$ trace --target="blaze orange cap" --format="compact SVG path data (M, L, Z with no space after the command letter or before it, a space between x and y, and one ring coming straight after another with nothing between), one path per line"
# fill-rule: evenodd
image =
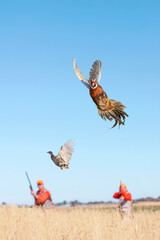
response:
M126 184L122 183L120 185L121 188L126 188Z
M37 182L37 186L39 184L44 184L42 180L38 180Z

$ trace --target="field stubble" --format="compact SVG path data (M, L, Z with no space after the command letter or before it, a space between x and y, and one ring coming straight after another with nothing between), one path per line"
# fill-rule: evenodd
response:
M60 208L56 208L49 210L44 210L33 208L26 208L24 207L20 208L13 206L0 208L0 239L3 240L64 240L143 240L141 239L150 240L160 240L160 211L148 211L147 209L143 211L136 211L131 219L122 220L117 209L113 208L89 207Z

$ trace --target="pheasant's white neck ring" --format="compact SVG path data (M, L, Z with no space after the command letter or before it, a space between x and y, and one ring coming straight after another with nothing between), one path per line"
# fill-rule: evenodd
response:
M94 89L97 87L97 83L96 79L91 79L90 86L93 90Z
M95 85L92 85L91 83L90 88L94 89L97 88L98 84L97 86L97 82Z

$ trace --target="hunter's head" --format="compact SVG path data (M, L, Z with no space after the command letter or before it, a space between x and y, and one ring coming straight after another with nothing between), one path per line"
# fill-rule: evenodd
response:
M38 188L39 190L43 189L44 185L43 181L42 180L38 180L37 183Z
M126 184L122 183L120 185L120 190L124 190L124 192L127 188Z

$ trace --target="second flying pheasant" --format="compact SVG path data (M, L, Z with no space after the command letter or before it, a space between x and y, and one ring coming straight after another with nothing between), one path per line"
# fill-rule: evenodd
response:
M51 157L51 159L55 164L56 165L62 169L62 170L64 169L68 169L69 167L69 162L71 158L73 151L74 144L72 140L70 140L64 144L61 148L57 156L54 155L53 152L50 151L46 153L49 153Z
M127 113L123 109L126 108L121 102L109 99L107 95L99 84L101 75L101 69L102 65L101 61L97 61L97 60L93 63L92 67L89 73L89 80L85 78L75 63L75 59L73 58L74 69L77 76L86 87L89 88L91 98L95 103L98 109L98 112L101 117L105 120L107 119L111 121L114 119L115 121L114 126L113 124L112 128L116 126L119 122L119 126L125 124L125 117L128 117Z

